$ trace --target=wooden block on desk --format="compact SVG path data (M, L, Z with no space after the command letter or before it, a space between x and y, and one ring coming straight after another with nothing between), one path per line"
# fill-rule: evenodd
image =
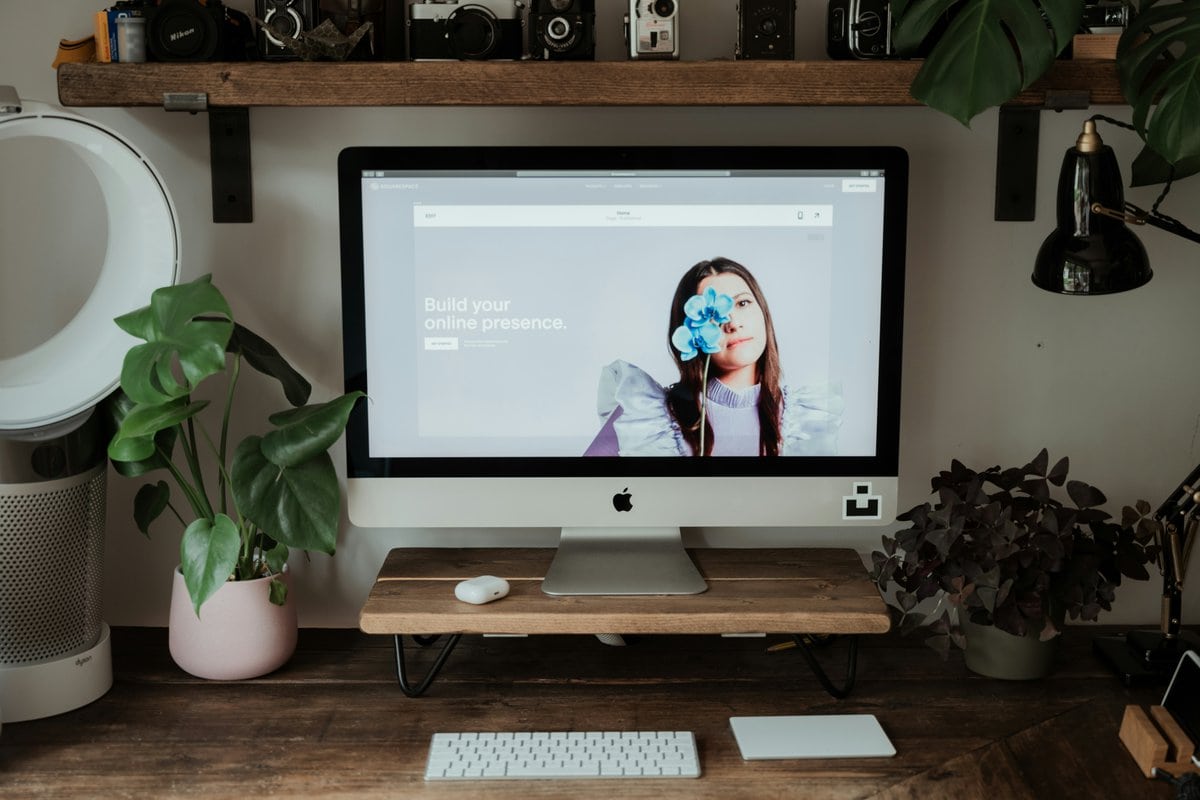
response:
M1072 40L1072 60L1115 60L1117 55L1117 48L1121 34L1076 34Z
M1166 709L1161 706L1151 706L1149 715L1138 705L1130 705L1126 707L1119 733L1120 738L1146 777L1153 777L1154 768L1164 769L1174 774L1197 771L1191 760L1195 745Z

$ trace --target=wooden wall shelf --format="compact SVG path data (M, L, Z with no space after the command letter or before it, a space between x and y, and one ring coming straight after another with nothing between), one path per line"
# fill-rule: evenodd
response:
M921 64L917 61L796 61L784 62L715 60L668 62L606 61L596 62L293 62L98 64L63 64L58 70L59 100L65 106L163 106L166 93L205 93L209 106L238 107L303 106L915 106L908 89ZM1046 106L1047 91L1086 93L1089 104L1124 104L1113 61L1058 61L1047 76L1012 101L1015 106Z
M170 110L209 111L214 222L253 221L248 109L256 107L502 106L679 107L919 106L909 90L922 62L905 60L821 61L754 61L712 60L667 62L619 61L580 62L484 61L388 62L221 62L117 64L62 64L57 71L59 99L64 106L163 107ZM1044 77L1001 109L997 165L996 220L1030 220L1034 218L1039 110L1124 104L1114 61L1060 59Z

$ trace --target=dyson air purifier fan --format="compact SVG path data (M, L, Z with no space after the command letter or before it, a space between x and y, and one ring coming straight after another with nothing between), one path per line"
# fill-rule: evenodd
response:
M94 407L118 386L123 355L135 341L114 324L113 318L145 305L153 289L176 282L179 263L178 223L172 201L158 173L131 143L107 127L49 105L20 101L13 90L0 86L0 153L35 139L67 147L95 176L107 215L107 249L94 287L69 321L42 343L9 358L0 354L0 722L13 722L50 716L78 708L102 696L113 684L108 626L101 620L105 513L106 447ZM0 259L13 258L6 251L0 239Z

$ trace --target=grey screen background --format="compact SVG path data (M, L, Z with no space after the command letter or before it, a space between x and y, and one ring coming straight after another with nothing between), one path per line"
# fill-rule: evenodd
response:
M604 421L597 414L597 383L603 366L618 358L636 364L666 386L678 377L668 346L669 307L680 275L699 260L725 255L745 265L759 281L774 320L786 385L837 384L846 402L838 455L875 455L883 190L843 193L840 178L823 175L621 178L480 176L476 177L389 176L363 179L364 276L371 457L579 456ZM833 224L828 227L539 227L532 212L520 227L413 227L415 205L730 205L739 204L831 204ZM538 319L547 330L482 330L497 319ZM426 349L426 337L457 337L456 350Z

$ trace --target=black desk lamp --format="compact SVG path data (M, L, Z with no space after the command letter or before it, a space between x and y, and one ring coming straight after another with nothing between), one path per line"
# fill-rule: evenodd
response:
M1121 678L1126 685L1133 686L1167 682L1186 649L1200 650L1200 637L1181 630L1181 604L1184 578L1200 519L1200 465L1198 465L1156 511L1154 517L1160 524L1158 561L1163 575L1162 612L1160 631L1131 631L1125 636L1096 637L1093 642L1093 649Z
M1061 169L1056 200L1057 227L1045 240L1036 258L1032 279L1037 287L1062 294L1093 295L1123 292L1144 285L1152 276L1146 250L1127 224L1148 224L1200 243L1200 235L1157 210L1170 187L1169 179L1149 213L1125 201L1119 168L1112 148L1104 144L1096 131L1097 118L1127 128L1133 127L1108 117L1096 116L1086 121L1075 145L1066 152ZM1200 649L1200 638L1181 630L1181 598L1187 564L1200 522L1200 466L1196 467L1154 514L1159 526L1159 566L1163 575L1161 626L1157 631L1133 631L1123 637L1096 637L1093 650L1130 686L1166 682L1186 649Z
M1086 121L1074 147L1067 150L1060 173L1056 198L1057 227L1045 240L1036 258L1032 279L1039 288L1063 294L1094 295L1122 292L1142 286L1150 280L1152 273L1145 249L1127 224L1148 224L1200 243L1200 235L1157 210L1170 188L1170 179L1149 212L1125 202L1119 167L1112 148L1104 144L1096 130L1095 120L1099 119L1124 127L1133 127L1108 117L1096 116Z

